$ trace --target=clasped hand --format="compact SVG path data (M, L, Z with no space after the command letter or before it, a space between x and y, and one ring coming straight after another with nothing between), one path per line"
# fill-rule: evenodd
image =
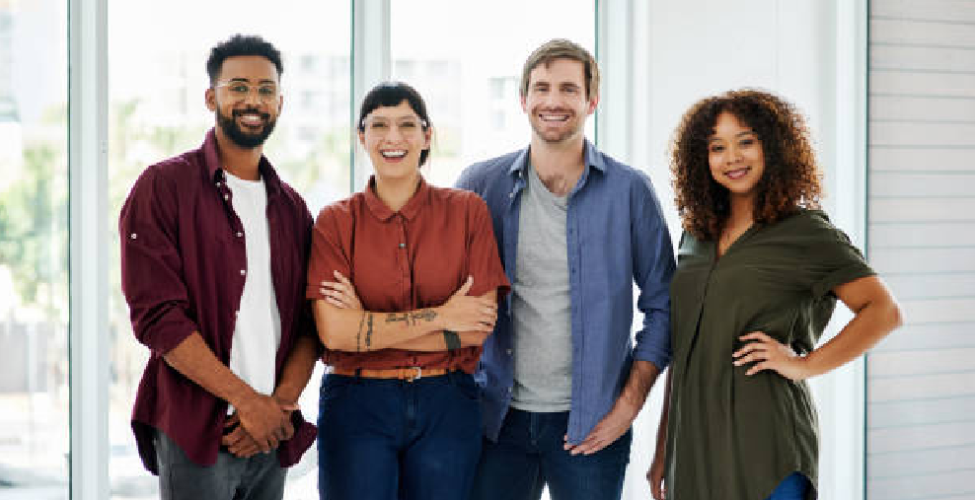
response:
M254 455L259 452L267 453L276 448L282 441L290 439L294 433L294 428L291 422L291 413L299 408L295 403L286 402L275 396L258 395L237 409L225 420L225 428L236 427L230 433L223 436L221 443L235 456L246 458Z

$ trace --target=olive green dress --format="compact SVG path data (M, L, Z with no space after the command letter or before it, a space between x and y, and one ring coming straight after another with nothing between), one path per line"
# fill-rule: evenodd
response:
M753 225L717 260L715 241L700 241L685 232L678 253L678 267L671 286L673 369L668 435L666 480L670 500L765 500L782 480L797 470L809 478L813 487L808 499L816 498L818 446L817 417L807 383L793 382L769 370L747 377L748 366L734 367L732 354L744 344L738 337L753 331L762 331L803 354L813 350L834 309L837 298L830 292L834 287L874 273L844 233L833 226L822 211L803 210L772 225Z

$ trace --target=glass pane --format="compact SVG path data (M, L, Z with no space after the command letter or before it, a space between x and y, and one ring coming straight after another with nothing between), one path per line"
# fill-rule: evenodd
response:
M136 178L148 165L199 146L215 120L205 106L204 92L209 84L204 65L212 46L236 33L261 35L282 51L284 62L282 81L284 108L264 151L283 179L299 191L314 216L326 203L349 195L350 118L350 2L263 1L243 0L231 3L190 0L109 0L109 117L110 233L106 251L111 251L110 320L112 335L112 377L110 420L111 459L109 467L113 499L157 499L157 480L142 467L129 422L135 394L149 351L135 340L120 286L117 223L120 206ZM314 445L300 464L289 470L286 499L317 499L317 459ZM316 421L320 373L315 373L301 401L306 420Z
M532 50L551 38L569 38L595 54L595 4L593 0L547 0L543 1L501 0L490 2L460 2L448 0L393 0L391 16L392 78L413 85L425 99L435 128L432 153L423 174L433 185L450 186L464 168L474 162L507 153L527 146L530 140L530 127L520 105L519 85L523 63ZM587 121L587 137L593 139L594 116Z
M67 266L67 185L67 3L62 0L0 0L0 368L0 499L68 499L69 406L67 333L68 313Z

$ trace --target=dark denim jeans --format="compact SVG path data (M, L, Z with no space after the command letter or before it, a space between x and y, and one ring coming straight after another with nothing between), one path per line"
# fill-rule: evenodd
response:
M497 444L485 439L471 498L475 500L536 500L540 498L544 485L548 485L550 496L553 500L619 500L631 446L632 434L628 431L611 445L590 456L571 455L563 449L568 420L568 412L554 413L535 413L512 409L507 412Z
M795 472L785 478L776 488L767 500L804 500L810 487L809 482L805 475Z
M446 500L467 499L481 447L481 417L477 386L470 375L458 371L446 375L407 381L371 379L327 374L321 384L318 445L319 453L319 498L331 500Z

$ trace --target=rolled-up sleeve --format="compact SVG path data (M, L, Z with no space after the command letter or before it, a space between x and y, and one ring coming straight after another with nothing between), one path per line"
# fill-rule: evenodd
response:
M198 325L188 316L189 299L183 276L183 267L177 241L177 204L174 190L160 177L155 169L149 168L136 181L121 211L119 222L122 290L130 309L130 316L135 337L154 352L161 355L169 351L198 329Z
M643 326L636 334L634 359L652 362L658 369L663 370L669 364L672 355L670 329L670 300L669 287L675 268L673 249L668 228L648 178L644 178L634 195L634 214L632 232L634 278L640 290L637 305L638 309L643 313Z

